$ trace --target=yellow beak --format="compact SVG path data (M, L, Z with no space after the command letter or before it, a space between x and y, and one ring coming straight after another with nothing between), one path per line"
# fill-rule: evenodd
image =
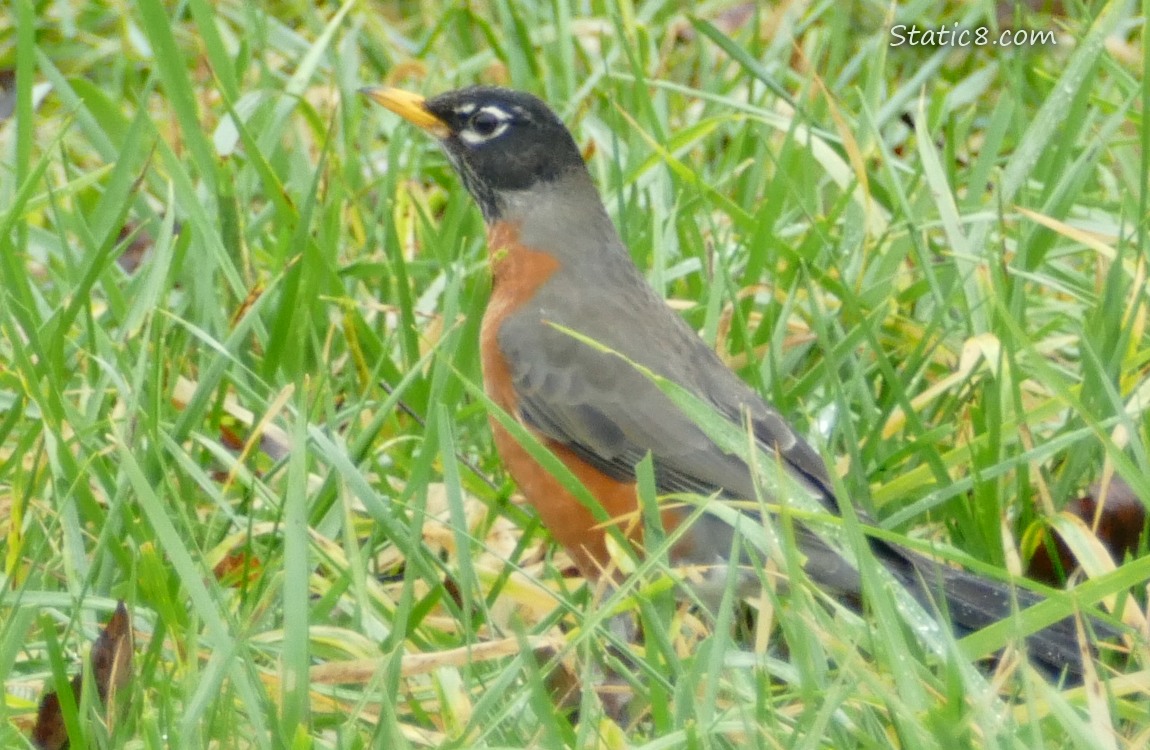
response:
M444 122L427 110L424 97L417 94L394 88L382 86L360 88L360 93L395 113L437 138L442 139L450 137L450 130Z

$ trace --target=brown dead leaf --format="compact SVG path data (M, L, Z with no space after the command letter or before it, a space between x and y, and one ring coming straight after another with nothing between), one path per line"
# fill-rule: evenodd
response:
M106 625L93 645L91 653L91 677L94 681L101 704L106 707L106 719L109 724L113 723L116 713L113 709L117 694L128 685L131 675L133 645L131 622L126 606L121 601ZM38 708L37 719L31 735L32 742L42 750L61 750L69 746L69 740L58 695L54 690L44 695ZM83 675L76 675L71 682L71 689L77 703L80 698L83 680Z
M131 274L135 272L143 262L154 247L154 239L148 231L139 224L129 221L119 231L117 241L122 243L130 239L123 251L116 259L117 263L125 273Z
M1093 484L1085 495L1070 502L1064 510L1081 519L1090 527L1114 560L1120 562L1128 555L1137 554L1147 529L1146 508L1132 488L1119 477L1114 477L1105 489L1100 481ZM1051 556L1051 545L1039 542L1029 562L1028 575L1034 579L1057 585L1078 567L1078 562L1067 544L1058 536L1054 534L1052 547L1055 554Z
M260 558L243 551L233 551L220 560L213 568L213 572L217 579L225 586L236 587L252 583L259 579L264 574L264 567Z

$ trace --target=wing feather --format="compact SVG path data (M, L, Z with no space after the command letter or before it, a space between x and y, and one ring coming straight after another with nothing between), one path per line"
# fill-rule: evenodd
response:
M630 363L638 364L674 382L715 407L717 412L739 426L746 415L761 448L781 461L821 495L836 513L825 465L815 451L789 428L784 419L723 365L690 328L644 286L645 293L622 309L619 302L590 292L582 299L520 311L505 322L498 338L511 373L522 419L541 433L566 446L605 474L623 481L634 480L634 466L649 452L655 464L657 489L661 493L687 492L745 498L755 496L751 473L743 460L722 450L646 376ZM598 350L561 329L570 328L599 342L610 351ZM604 321L650 326L652 330L621 329ZM568 311L568 319L554 319L555 310ZM634 306L658 306L648 314Z

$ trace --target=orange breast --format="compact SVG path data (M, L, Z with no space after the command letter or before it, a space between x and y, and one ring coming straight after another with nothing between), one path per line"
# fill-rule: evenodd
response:
M549 253L518 244L518 226L510 223L498 223L489 231L488 238L493 274L493 291L481 327L481 353L485 390L498 405L514 417L518 414L518 403L508 364L499 346L498 334L504 321L532 299L539 289L559 269L558 261ZM585 576L596 579L607 562L605 533L589 510L548 472L495 420L490 419L496 447L507 469L553 536L569 551ZM583 461L563 445L539 435L541 439L585 485L612 518L633 518L637 505L635 485L618 481L601 473Z

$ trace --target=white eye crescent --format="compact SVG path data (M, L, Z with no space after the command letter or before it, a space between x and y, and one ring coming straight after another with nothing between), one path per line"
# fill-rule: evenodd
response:
M503 110L494 106L484 106L469 117L465 127L460 133L460 138L468 144L475 145L494 139L503 133L510 125L511 116Z

